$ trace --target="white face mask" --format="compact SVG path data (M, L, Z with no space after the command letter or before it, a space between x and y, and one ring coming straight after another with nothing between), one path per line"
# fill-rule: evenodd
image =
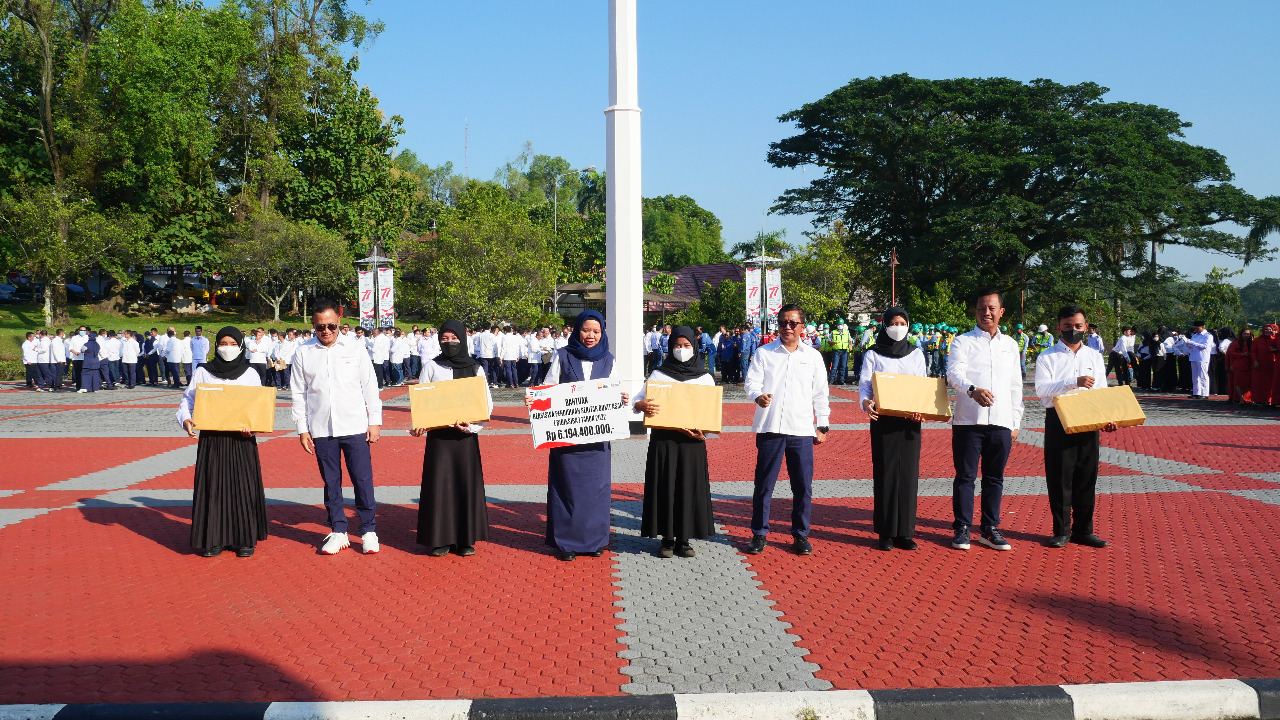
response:
M678 362L687 362L693 358L694 354L694 349L681 347L679 348L675 348L672 353Z
M886 334L895 342L903 340L906 336L908 332L908 327L904 325L892 325L886 327L885 330Z
M223 361L228 362L232 361L240 354L241 350L239 346L219 346L217 349L217 354Z

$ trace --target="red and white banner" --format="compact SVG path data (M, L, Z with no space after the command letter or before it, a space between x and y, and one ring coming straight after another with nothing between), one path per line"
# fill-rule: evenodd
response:
M378 309L379 323L383 328L394 325L395 316L394 305L394 289L393 270L389 268L378 268Z
M746 305L746 317L754 322L760 317L762 303L760 281L760 268L746 268L745 274L746 287L745 291Z
M779 310L782 306L781 281L781 272L780 268L769 268L766 272L766 280L767 314L771 319L776 318Z
M358 282L360 325L367 327L372 327L376 321L374 278L373 272L368 270L359 270L358 275Z
M529 415L535 450L629 438L630 410L628 404L621 402L622 381L617 379L604 379L533 387L526 390L526 396L532 400Z

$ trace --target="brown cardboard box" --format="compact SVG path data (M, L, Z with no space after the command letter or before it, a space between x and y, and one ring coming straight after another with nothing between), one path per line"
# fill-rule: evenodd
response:
M872 387L878 414L906 417L918 411L928 421L948 421L952 415L945 382L942 378L933 378L876 371L872 378Z
M645 398L657 402L661 408L654 417L645 417L645 427L700 430L717 433L722 431L722 415L723 389L719 386L698 385L690 383L650 381L646 383Z
M488 404L487 381L483 375L466 378L425 383L413 386L410 392L411 427L432 429L451 426L459 422L482 422L490 419Z
M1131 389L1127 384L1103 389L1087 389L1074 391L1053 398L1054 407L1066 433L1071 434L1099 430L1112 421L1119 427L1127 427L1144 425L1145 415Z
M193 420L198 431L239 431L245 428L258 432L273 432L276 406L276 389L272 387L199 383L196 388L193 409Z

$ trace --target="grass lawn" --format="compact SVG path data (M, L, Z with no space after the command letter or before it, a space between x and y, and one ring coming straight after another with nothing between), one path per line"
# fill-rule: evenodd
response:
M238 312L216 312L198 315L180 315L168 313L151 316L126 317L121 314L98 312L89 305L73 305L69 307L70 323L61 326L70 336L78 325L84 324L96 329L120 330L129 329L144 332L154 327L163 332L172 325L180 337L183 330L193 331L196 325L202 326L211 339L221 327L232 325L245 329L260 326L269 329L301 328L307 326L311 320L295 316L282 316L281 322L266 322L259 319L247 319ZM21 346L27 331L37 331L44 327L43 305L0 305L0 363L7 364L21 361ZM397 326L406 331L411 329L413 322L398 322ZM347 319L354 326L356 322Z

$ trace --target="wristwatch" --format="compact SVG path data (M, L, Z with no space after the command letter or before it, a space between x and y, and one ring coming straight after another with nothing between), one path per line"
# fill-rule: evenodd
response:
M976 387L975 385L970 385L967 391L967 395L972 398L973 392L975 391Z
M816 430L825 434L825 433L829 432L829 426L818 426L817 425Z

